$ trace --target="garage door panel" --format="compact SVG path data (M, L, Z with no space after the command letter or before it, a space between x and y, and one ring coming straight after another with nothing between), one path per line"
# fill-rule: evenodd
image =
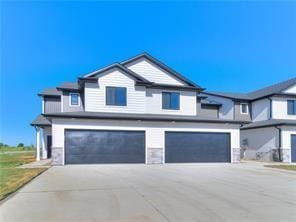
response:
M141 131L92 131L67 130L65 134L65 158L66 164L85 163L145 163L145 132Z
M166 132L165 137L165 161L168 163L175 163L198 162L230 162L230 135L227 133L211 133L189 132Z

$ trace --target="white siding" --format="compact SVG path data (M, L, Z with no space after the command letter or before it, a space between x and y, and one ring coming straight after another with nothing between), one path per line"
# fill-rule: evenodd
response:
M141 58L127 65L126 67L150 81L153 82L160 84L180 85L185 85L184 82L176 78L164 70L159 67L148 60L144 58Z
M273 99L272 97L272 114L274 119L287 119L296 120L296 115L288 115L287 110L287 98L274 97Z
M240 140L239 127L238 125L224 124L214 124L199 123L157 122L135 121L127 121L97 120L89 120L53 119L52 123L53 141L53 147L59 147L64 149L64 129L78 129L119 130L138 130L140 131L145 130L146 134L146 147L153 148L160 148L164 149L164 135L165 131L180 131L203 132L222 132L231 134L231 148L240 148Z
M196 115L196 92L188 91L174 91L170 90L152 89L147 89L146 96L146 113L155 114L166 114L187 115ZM180 110L170 110L162 109L162 92L176 92L180 93Z
M296 94L296 85L294 85L288 88L289 89L284 90L284 93L287 93Z
M229 99L222 97L205 94L203 94L201 95L207 96L209 100L212 100L221 103L222 105L219 110L219 118L222 119L234 119L234 102L230 99Z
M260 99L262 100L258 100L252 103L252 115L253 121L259 121L268 120L270 117L270 100L268 99Z
M85 111L104 112L116 112L139 113L145 113L145 88L140 86L135 87L135 81L128 75L124 73L118 69L112 69L104 74L98 79L98 83L85 83ZM106 86L123 87L127 87L127 106L114 106L106 105L106 89L105 91Z
M245 130L241 130L241 148L246 149L245 152L245 159L257 159L256 155L258 155L258 160L271 161L272 159L272 150L278 149L278 130L274 127L270 127L266 128L262 128ZM243 144L246 139L247 141L247 145Z
M291 135L296 135L296 127L290 126L284 126L286 127L282 127L282 148L285 149L291 149Z

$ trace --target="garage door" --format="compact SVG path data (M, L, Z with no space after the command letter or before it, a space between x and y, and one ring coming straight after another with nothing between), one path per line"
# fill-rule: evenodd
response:
M145 132L141 131L102 131L80 130L65 130L65 164L83 164L116 163L145 163Z
M177 163L200 162L230 162L230 134L226 133L211 133L189 132L165 132L165 163Z
M296 162L296 135L291 135L291 160L292 162Z

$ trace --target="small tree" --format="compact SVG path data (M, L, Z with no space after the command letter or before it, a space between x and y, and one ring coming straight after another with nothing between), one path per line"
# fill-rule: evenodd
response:
M20 143L16 146L19 147L24 147L24 144L22 143Z

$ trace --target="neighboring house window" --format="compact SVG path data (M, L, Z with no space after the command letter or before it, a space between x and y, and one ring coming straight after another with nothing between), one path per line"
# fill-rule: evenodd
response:
M79 93L70 93L70 106L79 106Z
M248 114L248 104L246 103L241 103L241 114Z
M124 106L126 106L127 102L127 97L126 88L124 87L106 87L106 105Z
M171 92L163 92L162 95L162 108L165 109L179 110L180 108L180 95L179 93Z
M296 100L288 100L287 102L287 106L289 107L287 107L288 115L296 115Z

